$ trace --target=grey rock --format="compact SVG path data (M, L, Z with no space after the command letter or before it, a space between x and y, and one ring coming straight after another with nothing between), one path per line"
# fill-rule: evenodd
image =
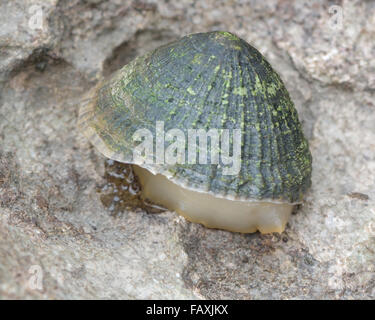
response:
M0 164L0 298L35 298L62 299L95 298L228 299L375 299L375 128L374 27L375 7L372 1L342 1L343 27L331 26L330 1L297 2L273 1L145 1L7 1L0 3ZM209 229L186 221L172 212L150 214L140 209L124 210L114 217L103 203L98 189L105 184L105 158L96 152L75 126L83 94L101 77L106 76L139 54L189 33L221 29L232 31L258 48L281 75L296 105L313 154L313 185L303 204L292 217L286 230L282 235L239 234ZM34 19L37 7L30 11L31 5L40 5L44 19L40 30Z

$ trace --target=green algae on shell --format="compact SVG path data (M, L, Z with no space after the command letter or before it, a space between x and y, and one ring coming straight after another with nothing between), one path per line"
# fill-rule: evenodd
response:
M84 133L98 150L109 158L122 162L136 164L154 174L166 177L168 181L184 189L231 201L256 202L292 205L300 202L311 183L311 155L298 118L297 112L280 77L258 51L243 40L228 32L210 32L189 35L137 58L119 70L109 79L98 84L87 96L89 102L81 107L79 124ZM210 154L208 151L208 164L177 163L172 165L165 163L134 163L133 150L136 144L133 139L134 133L140 128L150 130L156 137L154 124L158 121L163 121L166 132L170 129L203 129L207 131L212 128L241 129L241 167L238 175L224 175L222 166L210 164ZM204 220L190 219L213 227L226 228L224 223L217 226ZM184 211L172 205L173 209L188 217ZM285 227L287 217L282 223L277 232ZM227 212L228 217L234 217L234 212ZM256 231L252 225L248 232ZM165 149L169 146L165 140Z

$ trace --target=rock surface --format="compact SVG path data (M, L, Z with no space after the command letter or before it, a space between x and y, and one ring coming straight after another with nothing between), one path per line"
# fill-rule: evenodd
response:
M107 1L7 0L0 3L0 164L0 298L16 298L110 298L289 299L375 299L375 44L375 3L371 1L340 1L337 7L332 1L188 1ZM76 128L78 110L83 94L101 77L109 74L137 55L189 33L223 29L232 31L258 48L281 75L295 103L313 154L313 186L301 208L292 217L284 234L262 235L258 233L245 235L209 229L187 222L172 212L150 214L142 210L125 210L114 216L102 202L97 188L105 184L105 158L96 152Z

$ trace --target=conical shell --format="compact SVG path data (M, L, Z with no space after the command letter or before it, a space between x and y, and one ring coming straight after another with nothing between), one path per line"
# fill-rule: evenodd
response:
M296 110L280 77L257 50L243 40L228 32L210 32L190 35L172 43L168 44L134 60L115 73L108 81L100 83L88 94L88 102L81 109L79 123L85 134L104 155L117 161L133 163L133 149L136 144L132 138L136 130L144 128L149 130L155 135L155 121L163 121L165 130L176 128L185 132L189 129L241 129L241 169L237 175L223 175L223 166L212 164L147 164L141 165L154 173L164 174L174 182L187 188L231 199L252 200L264 200L294 203L300 202L304 193L311 184L311 156L307 142L303 134ZM166 148L172 142L164 142ZM157 146L154 140L154 151Z

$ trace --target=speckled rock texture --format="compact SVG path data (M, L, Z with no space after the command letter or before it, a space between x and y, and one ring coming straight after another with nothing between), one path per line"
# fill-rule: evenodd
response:
M375 299L375 43L375 1L196 1L110 1L4 0L0 5L0 298L99 299L143 298L258 299ZM105 160L79 132L76 125L79 108L83 95L101 79L139 55L186 34L223 29L235 33L258 49L281 76L297 108L313 157L312 188L282 234L261 235L257 233L246 235L208 229L186 221L172 212L151 214L141 209L124 210L113 216L103 202L98 191L105 183Z

